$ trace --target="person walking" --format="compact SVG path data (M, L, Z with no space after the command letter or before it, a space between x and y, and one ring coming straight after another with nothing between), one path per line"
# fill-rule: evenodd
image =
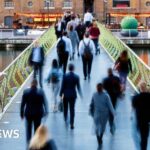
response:
M91 25L93 18L92 14L91 14L89 9L88 9L84 16L84 23L87 28Z
M59 67L58 63L56 59L53 59L52 63L52 67L49 73L47 80L48 83L51 83L51 87L53 96L54 104L53 112L56 112L58 108L57 102L57 98L60 87L60 82L62 74L62 72L60 68Z
M98 83L97 86L97 92L96 92L93 94L90 106L90 113L93 118L94 121L95 131L98 143L98 148L99 150L102 146L102 140L103 136L106 126L107 122L109 118L110 114L110 112L113 117L114 117L114 111L109 95L105 92L103 91L103 87L102 83Z
M29 62L32 67L33 65L34 72L33 76L35 80L37 73L38 71L39 73L39 83L41 88L42 86L42 69L44 62L44 48L41 46L40 45L38 41L36 41L34 47L32 49L31 53L29 57Z
M96 56L99 52L100 55L100 48L99 41L100 31L98 27L97 28L97 24L95 20L92 24L92 25L89 29L90 39L92 39L94 43L96 51Z
M29 145L29 150L57 150L56 144L55 143L53 139L51 138L53 137L49 137L48 132L48 130L44 125L40 125L35 133L35 135L33 136Z
M116 109L117 100L118 98L121 94L121 83L119 77L115 76L113 73L112 69L110 68L108 68L108 77L104 78L103 82L103 86L105 90L106 90L109 95L111 99L112 104L114 109ZM113 115L112 117L110 113L109 123L110 125L110 131L113 135L114 134L115 128L115 124L113 119Z
M95 46L93 42L89 37L89 32L87 32L84 34L84 38L79 44L79 52L82 57L83 67L83 72L85 81L88 75L88 79L90 79L91 70L93 58L93 54L95 51Z
M148 91L147 86L145 82L141 82L143 83L140 83L140 93L136 94L132 99L132 104L136 119L136 124L134 128L138 129L137 130L136 133L139 133L140 139L140 150L147 150L147 146L149 134L149 130L150 116L150 93Z
M72 58L72 54L73 50L71 40L67 37L67 33L66 31L64 32L62 37L58 39L58 42L56 47L57 49L57 53L58 57L59 67L63 67L63 72L66 73L66 71L69 55L71 59Z
M72 45L73 50L72 59L74 59L74 54L75 56L76 49L78 49L79 42L79 38L77 33L76 30L73 30L73 26L70 26L70 28L68 34L69 39L70 38Z
M21 103L20 111L20 115L22 119L26 118L26 136L27 144L28 144L31 138L32 132L32 127L34 124L34 132L39 127L41 123L41 119L48 114L47 103L44 92L43 90L39 88L38 90L37 85L37 81L35 78L31 83L31 88L24 90Z
M75 106L77 95L76 88L78 91L80 96L82 97L81 89L80 84L80 79L78 75L74 73L74 66L73 64L69 64L69 73L65 74L62 80L62 83L60 91L60 97L63 97L64 113L64 119L67 124L68 114L68 104L70 108L70 128L73 129L74 129L74 124L75 110Z
M132 67L130 57L129 59L127 50L123 50L125 51L122 51L120 55L116 61L115 64L114 69L118 71L119 75L121 81L122 91L125 91L126 87L126 83L127 77L129 72L131 71L132 74Z

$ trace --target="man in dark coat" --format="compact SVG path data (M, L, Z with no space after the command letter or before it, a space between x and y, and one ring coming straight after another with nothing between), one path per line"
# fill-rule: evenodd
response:
M36 75L39 70L39 83L42 88L42 69L44 62L44 50L42 46L40 46L38 40L37 42L36 40L35 45L32 49L29 59L29 62L31 66L32 64L34 71L34 75L33 75L35 80L36 76Z
M121 94L121 83L119 77L115 76L113 73L112 69L110 67L108 70L108 77L107 77L103 80L103 84L104 88L108 93L111 99L111 101L115 110L116 107L117 99ZM111 129L110 130L113 135L114 130L114 126L113 117L111 116L109 120L110 125Z
M135 111L136 120L137 124L136 126L138 133L139 131L140 139L140 150L147 150L147 146L149 133L150 114L150 94L148 91L147 93L146 84L144 82L140 84L140 93L135 95L132 100L132 105Z
M20 115L23 120L25 116L26 122L26 130L27 142L28 144L31 138L32 132L32 126L34 123L34 132L38 128L41 123L41 119L46 115L48 111L47 108L47 103L45 97L44 91L42 89L38 89L37 86L37 81L38 80L34 79L31 84L31 88L26 89L23 94L22 99L20 111Z
M63 97L64 113L64 118L65 122L67 122L68 106L69 104L70 110L70 125L71 129L74 129L74 124L75 108L75 104L77 96L76 88L77 88L80 95L82 97L80 85L80 81L79 76L74 73L74 66L75 65L71 64L69 66L69 73L65 74L63 78L60 92L60 97Z

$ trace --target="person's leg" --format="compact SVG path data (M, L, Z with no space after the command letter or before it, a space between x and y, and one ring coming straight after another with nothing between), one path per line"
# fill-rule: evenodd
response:
M83 68L83 72L85 80L86 80L87 74L87 62L85 58L83 57L85 56L82 56Z
M92 67L93 55L92 58L88 60L88 78L90 78L91 70Z
M75 110L75 99L71 99L69 100L70 114L70 124L72 130L74 128L74 124Z
M63 72L66 73L66 70L68 61L69 53L67 52L65 52L63 65Z
M33 63L33 67L34 73L33 74L33 78L36 79L37 69L38 71L37 63Z
M38 117L34 119L34 132L36 132L37 128L40 126L41 122L41 117Z
M64 98L63 101L64 109L63 114L64 112L64 121L66 122L67 121L68 111L68 99Z
M40 65L38 66L39 72L39 84L41 88L43 87L42 82L42 65Z
M32 132L32 119L28 117L26 119L26 139L28 145L29 143L31 138Z
M95 53L97 56L97 39L92 39L93 43L94 41L95 49Z

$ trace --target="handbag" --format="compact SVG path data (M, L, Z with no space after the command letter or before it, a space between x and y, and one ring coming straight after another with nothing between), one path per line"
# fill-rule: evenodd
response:
M58 104L58 110L61 112L63 112L63 101L61 99L60 102Z

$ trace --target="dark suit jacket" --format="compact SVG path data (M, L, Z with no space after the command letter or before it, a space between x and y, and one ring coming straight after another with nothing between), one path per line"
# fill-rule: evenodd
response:
M47 100L46 102L44 91L42 89L34 88L28 88L30 89L26 89L23 94L22 99L21 105L20 112L21 117L36 117L34 118L38 117L42 117L47 114L48 110L47 112Z
M38 63L41 65L43 65L44 61L44 54L45 56L44 52L44 48L42 47L40 47L40 51L41 49L40 53L41 57L41 61ZM32 61L33 55L33 53L35 49L35 47L33 47L31 53L29 57L29 61L30 65L33 65L34 62Z
M76 87L78 90L79 94L81 94L80 82L79 77L79 76L72 72L70 72L66 74L63 76L63 78L60 92L60 96L64 95L64 98L76 98L77 96Z

